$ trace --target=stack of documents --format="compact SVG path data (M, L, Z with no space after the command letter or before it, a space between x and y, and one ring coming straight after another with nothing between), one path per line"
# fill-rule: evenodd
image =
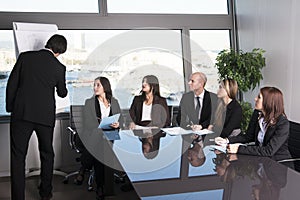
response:
M135 130L145 130L158 129L158 127L151 126L147 127L149 126L144 126L136 125L134 129Z
M181 135L192 134L203 135L210 134L214 133L214 132L207 129L199 130L200 131L187 130L180 127L174 127L170 128L162 128L161 130L165 132L170 135Z
M226 146L214 145L210 145L209 147L213 150L217 150L221 152L226 153Z

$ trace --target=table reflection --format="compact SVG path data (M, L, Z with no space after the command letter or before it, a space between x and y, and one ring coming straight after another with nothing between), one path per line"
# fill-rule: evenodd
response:
M193 199L254 199L295 199L295 195L298 191L292 186L300 181L300 177L298 173L266 157L261 157L231 154L225 154L212 149L209 142L198 140L196 141L193 135L187 135L171 136L160 131L153 133L143 131L121 130L119 133L120 139L113 142L113 150L132 183L138 195L143 199L180 199L184 198ZM288 179L287 173L296 173L292 178ZM286 184L289 180L290 184Z
M141 142L141 146L143 154L147 159L153 159L158 155L160 146L160 140L161 138L166 136L166 133L165 133L159 129L146 129L142 130L133 130L135 136L139 136L138 137Z
M226 183L232 185L231 191L231 195L236 199L240 197L244 197L246 194L256 200L274 200L279 199L281 189L285 187L287 182L287 170L289 169L282 165L265 158L261 157L247 156L232 154L227 155L222 153L218 152L214 162L216 165L215 169L221 180ZM243 188L245 190L239 190L239 188Z

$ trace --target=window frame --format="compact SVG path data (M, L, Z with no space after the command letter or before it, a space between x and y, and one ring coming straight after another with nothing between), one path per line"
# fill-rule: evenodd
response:
M183 65L183 72L185 83L185 91L189 89L187 81L192 72L190 41L190 30L229 30L230 36L230 46L234 49L238 49L237 34L237 29L235 15L235 0L228 0L228 14L135 14L107 13L107 0L98 0L99 9L99 13L70 13L24 12L0 12L0 30L12 30L12 22L20 22L43 23L57 24L60 30L115 30L150 29L173 29L181 31Z

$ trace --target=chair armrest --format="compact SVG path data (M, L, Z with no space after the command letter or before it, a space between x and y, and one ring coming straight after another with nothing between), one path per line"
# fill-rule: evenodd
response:
M293 158L289 159L286 159L278 161L279 163L288 162L296 161L300 161L300 158Z
M76 143L75 138L79 136L78 135L76 131L70 127L67 127L67 131L68 130L70 134L69 135L69 144L72 149L76 149L74 150L78 153L80 153L80 151L77 146Z

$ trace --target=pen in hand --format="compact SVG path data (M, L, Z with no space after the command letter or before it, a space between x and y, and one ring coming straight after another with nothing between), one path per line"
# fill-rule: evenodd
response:
M194 125L193 121L190 121L191 124L189 124L185 127L190 127L194 126Z

